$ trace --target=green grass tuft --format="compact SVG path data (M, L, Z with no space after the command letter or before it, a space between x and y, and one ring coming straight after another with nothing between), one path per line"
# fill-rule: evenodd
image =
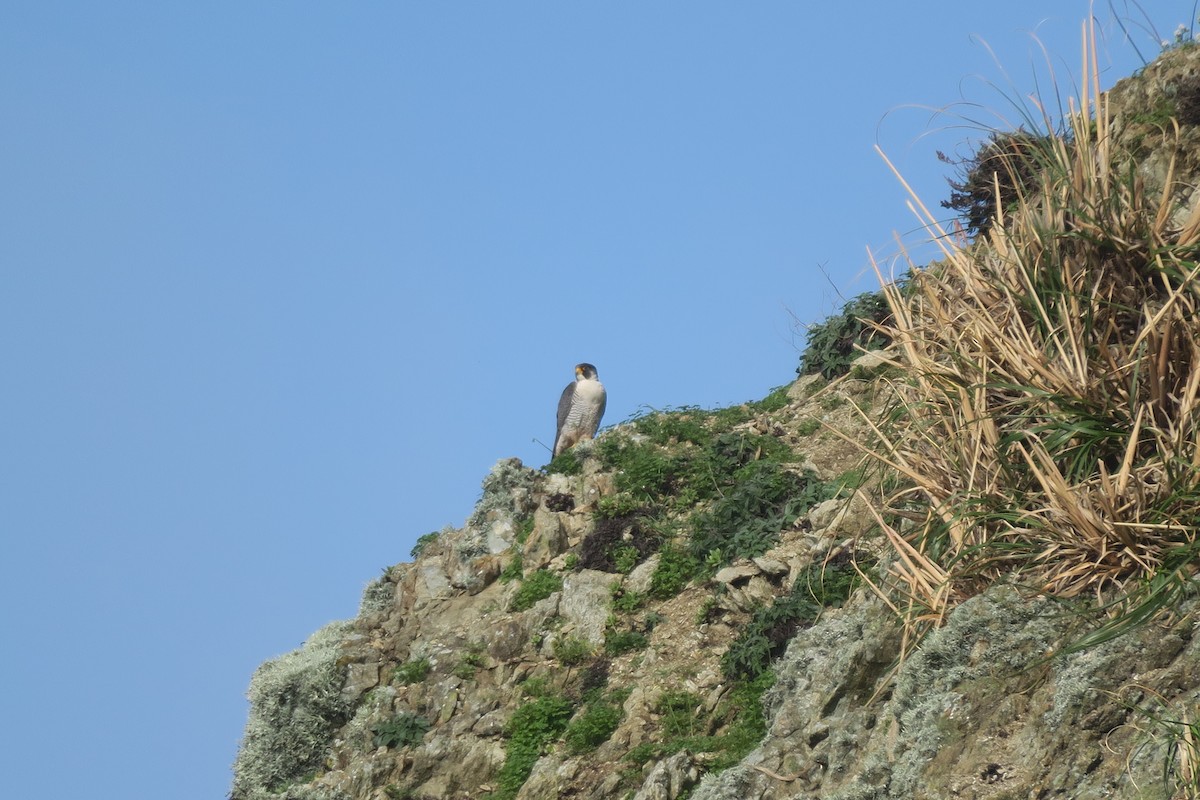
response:
M561 575L545 569L538 569L525 578L510 604L510 611L523 611L531 608L534 604L556 592L561 591L563 583Z
M513 800L531 773L534 765L547 745L556 740L566 728L573 713L573 706L569 700L559 695L543 695L526 702L515 711L505 729L507 740L505 762L497 776L498 789L491 795L492 800Z
M861 294L848 301L840 312L809 328L807 334L807 346L801 358L801 364L797 371L800 375L819 374L828 380L848 372L851 364L861 353L859 347L870 350L883 348L891 340L872 325L887 321L892 314L883 292Z
M413 746L419 744L431 727L430 722L422 717L409 713L402 713L391 719L377 724L371 729L375 735L373 740L375 747L385 747L389 748Z
M411 659L396 667L393 673L393 681L403 685L423 682L431 670L431 662L426 658Z
M826 607L839 607L846 601L858 581L858 575L853 566L847 563L827 565L812 565L797 577L790 594L780 598L774 604L758 609L722 657L721 662L723 673L732 680L753 681L770 669L772 661L782 654L788 643L799 629L812 624Z
M644 649L648 644L648 639L645 634L638 631L629 630L625 631L616 631L609 633L605 640L605 654L614 657L635 650Z
M627 693L614 693L605 698L598 698L589 703L583 712L570 723L563 736L563 740L569 752L576 755L591 751L608 740L620 724L624 716L622 703Z

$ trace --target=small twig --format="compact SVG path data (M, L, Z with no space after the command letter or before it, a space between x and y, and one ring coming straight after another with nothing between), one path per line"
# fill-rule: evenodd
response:
M781 775L767 768L760 765L754 765L753 769L757 770L768 776L783 782L793 782L802 777L806 775L802 772L790 777Z

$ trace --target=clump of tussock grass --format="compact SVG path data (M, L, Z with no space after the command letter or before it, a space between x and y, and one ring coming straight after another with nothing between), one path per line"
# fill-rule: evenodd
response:
M905 288L884 285L893 320L883 328L907 377L897 388L897 403L873 456L903 476L904 486L884 503L879 520L897 553L893 570L912 599L908 619L915 624L938 622L950 607L1003 577L1064 598L1092 598L1113 612L1113 620L1080 646L1112 636L1172 605L1194 586L1200 508L1200 204L1180 228L1171 228L1174 175L1155 192L1148 190L1129 157L1114 147L1106 98L1099 92L1093 40L1085 50L1085 80L1078 100L1070 102L1064 132L1021 140L1038 152L1017 151L998 163L1023 172L992 177L995 191L1016 190L1011 202L995 204L992 219L973 242L949 236L914 194L923 222L943 251L939 263L913 272Z

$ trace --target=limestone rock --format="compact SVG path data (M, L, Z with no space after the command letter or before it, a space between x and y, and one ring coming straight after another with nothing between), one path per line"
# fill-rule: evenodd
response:
M714 580L723 584L738 584L746 582L752 577L758 575L761 571L757 565L751 564L740 564L723 568L715 574Z
M593 570L583 570L577 573L568 574L564 579L559 611L572 631L572 635L598 647L604 644L606 622L609 614L612 583L616 576Z
M534 517L534 527L525 542L522 552L523 562L526 570L533 569L546 565L556 556L565 551L568 545L568 537L563 518L569 515L550 512L539 508Z
M379 681L379 663L350 663L347 668L347 681L341 692L342 699L346 702L354 702L367 691L378 685Z
M626 577L624 587L627 591L636 592L643 595L649 592L654 573L660 561L659 553L655 553L635 567Z
M641 788L634 797L634 800L674 800L696 783L699 777L699 772L691 756L685 751L681 751L657 763L643 783Z

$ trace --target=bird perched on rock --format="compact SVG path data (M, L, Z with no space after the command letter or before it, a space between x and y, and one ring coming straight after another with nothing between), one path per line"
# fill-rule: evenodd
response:
M556 435L552 453L555 457L580 441L593 439L598 429L606 406L606 390L598 379L596 368L590 363L580 363L575 368L575 381L567 385L562 394L558 406Z

